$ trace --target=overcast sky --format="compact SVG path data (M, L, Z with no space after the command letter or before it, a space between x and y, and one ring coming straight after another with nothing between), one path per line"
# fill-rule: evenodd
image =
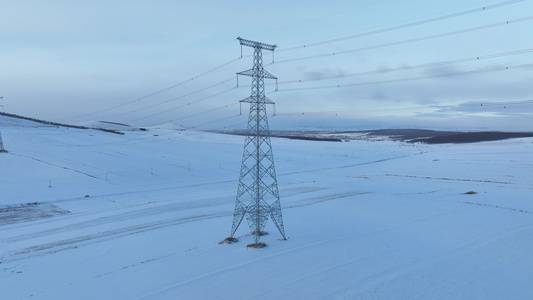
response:
M102 120L147 126L169 122L191 129L245 127L248 104L239 105L239 101L250 95L250 77L239 77L237 86L236 73L252 68L252 48L240 46L237 37L278 45L274 53L263 51L264 68L278 77L278 92L274 80L265 80L267 95L275 103L276 117L270 119L271 129L308 126L336 128L414 127L468 129L533 130L533 1L425 0L397 1L388 0L360 1L209 1L117 0L77 1L73 0L0 1L0 91L2 111L67 123L80 123Z

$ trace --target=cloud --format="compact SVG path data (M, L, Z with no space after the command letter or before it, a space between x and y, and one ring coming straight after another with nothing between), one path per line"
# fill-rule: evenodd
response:
M533 115L533 98L528 100L523 100L503 102L468 102L457 105L440 107L436 107L437 109L434 113L435 115L442 114L450 114L473 115L502 116L507 116L519 114L520 115Z
M423 71L422 74L423 76L434 77L449 77L454 75L460 73L461 70L457 67L452 65L444 65L442 66L438 66L429 68Z
M334 79L343 78L347 73L346 71L339 69L333 69L325 68L320 70L308 71L304 73L304 80L307 81L316 81Z

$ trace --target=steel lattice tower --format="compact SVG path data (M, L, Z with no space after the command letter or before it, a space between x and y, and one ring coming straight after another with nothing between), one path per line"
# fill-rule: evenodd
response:
M265 96L264 85L264 79L278 79L263 68L262 50L274 51L276 46L239 38L240 45L254 48L253 68L236 74L252 77L251 96L239 102L250 103L250 109L241 167L230 239L234 239L234 235L245 216L252 233L255 238L255 245L259 245L260 236L264 234L263 230L269 217L271 218L284 239L286 239L283 222L274 162L266 108L266 104L275 104Z

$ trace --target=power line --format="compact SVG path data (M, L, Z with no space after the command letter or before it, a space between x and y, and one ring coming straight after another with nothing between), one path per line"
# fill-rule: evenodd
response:
M479 12L504 6L514 4L525 0L511 0L477 8L437 17L422 20L376 30L370 31L364 33L326 40L278 50L277 52L282 52L337 42L345 40L387 32L425 24ZM93 112L72 117L67 119L84 117L114 110L125 106L130 105L186 84L206 75L228 66L242 58L241 57L231 60L198 75L157 91L145 95L134 100ZM309 59L324 56L344 54L345 53L395 45L396 44L411 42L418 40L433 38L446 35L442 34L428 37L398 42L364 48L356 49L334 53L329 53L318 56L298 58L275 62L282 63L291 61ZM159 103L148 105L139 109L133 110L133 112L139 111L162 105L169 102L190 96L191 94L181 96ZM110 116L128 114L125 112ZM517 22L521 20L506 21L508 22ZM473 28L465 30L480 30ZM209 87L201 90L209 89Z
M421 76L405 78L364 82L358 83L330 85L310 87L299 88L285 89L280 88L277 92L301 91L304 90L314 90L325 89L340 88L358 86L379 84L411 81L428 79L435 78L439 78L456 76L460 76L484 73L502 71L513 69L533 67L533 63L528 64L523 64L511 66L501 67L495 67L477 70L461 72L452 73L448 74L443 74L428 76Z
M220 69L229 65L241 59L240 57L239 57L235 59L218 66L205 72L191 78L178 83L168 87L141 97L137 100L136 101L151 97L175 88L179 86L183 85L201 77Z
M464 33L472 31L485 29L533 19L533 15L529 17L521 18L497 23L489 24L481 26L460 30L445 33L429 36L390 43L374 46L332 53L293 59L277 61L276 63L282 63L291 61L308 59L326 56L342 54L376 48L385 47L401 44L442 37L450 35ZM512 0L478 8L438 17L387 28L373 31L357 35L354 35L338 39L329 40L306 45L303 47L313 46L321 44L325 44L348 39L381 33L388 31L396 30L409 27L421 25L426 23L433 22L469 14L495 8L524 1L522 0ZM518 54L532 51L529 49L522 52L503 53L499 55L471 58L460 60L443 62L423 65L410 67L398 68L394 70L387 70L388 72L428 67L446 64L457 63L475 60L484 59L500 56ZM369 74L371 73L363 74L362 73L343 76L345 77L360 76ZM288 51L289 49L285 49L281 51ZM296 49L296 46L290 49ZM297 82L303 82L301 79ZM307 82L312 80L303 80ZM323 78L317 80L325 80ZM379 73L384 73L381 70ZM378 72L371 72L375 74ZM408 80L414 80L413 78ZM282 82L286 83L290 82Z
M179 118L179 120L183 120L189 118L198 116L204 114L216 111L230 107L241 103L239 102L234 102L236 103L229 104L215 108L207 110L189 115L182 117Z
M387 73L393 72L404 71L447 65L461 63L476 61L507 56L516 55L533 52L533 48L526 49L506 52L487 55L477 56L466 58L423 64L410 66L406 66L395 68L391 68L382 70L378 70L363 72L347 74L328 76L312 79L299 79L279 82L278 84L285 84L300 83L345 78L371 75Z
M391 46L447 36L477 30L533 19L533 17L528 17L491 24L440 34L423 37L390 43L343 51L305 57L289 59L275 62L282 63L316 58L353 52ZM457 13L425 20L401 25L353 36L346 37L342 39L354 38L363 35L377 34L386 31L393 30L423 24L429 22L433 22L444 19L475 12L502 6L522 1L524 0L515 0L513 1L508 1L472 10L465 11ZM146 95L135 100L124 103L92 113L76 116L79 117L92 115L108 111L132 104L172 89L185 84L203 76L225 67L242 58L239 57L209 70L196 76L163 89ZM221 83L205 88L201 89L192 93L154 104L149 105L132 111L133 112L151 108L173 101L184 98L202 90L206 90ZM324 44L340 40L338 39L309 44L312 45ZM110 116L128 114L126 112Z
M361 109L353 110L312 111L301 112L285 113L279 113L278 116L289 116L310 115L330 115L334 114L336 115L355 112L363 114L374 113L380 113L392 111L396 112L401 111L413 111L427 109L445 109L468 108L473 108L480 107L478 108L493 107L499 107L523 105L533 105L533 99L529 99L525 100L504 101L494 102L472 102L460 104L450 105L443 105L421 106L386 108Z
M298 58L276 62L282 63L291 61L309 59L324 56L343 54L345 53L395 45L427 39L440 37L477 30L529 20L533 19L533 17L527 17L518 19L480 26L446 33L413 39L362 48L349 50L335 53L330 53L317 56ZM179 86L229 65L241 58L237 58L187 80L181 82L172 86L144 96L136 100L109 108L98 112L94 112L86 115L96 114L100 112L107 111L140 101L142 99L150 97ZM439 64L447 64L463 62L473 58L468 58L463 61L459 60L436 63L416 66L369 72L344 75L342 76L333 76L329 78L321 78L313 80L298 80L298 82L305 82L330 79L367 75L388 72L398 71L435 66ZM198 90L188 94L161 102L153 104L128 112L119 113L111 116L123 115L144 110L165 104L177 100L185 98L202 91L212 88L221 84L231 79L227 79L224 81ZM206 97L165 111L156 113L145 117L136 119L135 121L141 120L168 112L180 108L186 107L212 97ZM509 1L498 4L499 6L521 1ZM295 83L296 79L292 81L282 82L282 84ZM435 20L445 18L444 17L434 18L429 20ZM488 55L477 59L491 58ZM421 78L410 78L405 80L416 80ZM333 88L331 87L317 87L320 88ZM391 81L381 81L382 83ZM530 51L530 49L521 51ZM302 88L302 90L311 88ZM513 55L514 53L507 55Z
M513 51L478 56L439 62L429 63L419 65L402 67L383 70L378 70L349 74L324 77L316 79L300 80L294 80L282 82L280 84L287 84L327 80L361 76L365 76L393 72L404 71L452 64L468 62L520 54L533 52L533 48L525 49ZM339 85L341 84L326 86L288 89L281 89L280 92L287 91L315 89L338 88L359 85L364 85L395 82L418 80L425 79L448 76L455 76L504 70L506 67L505 67L459 73L429 76L407 78L391 80L385 80L373 82ZM162 114L171 111L182 108L189 107L193 104L200 102L230 91L232 89L228 89L217 94L202 98L193 102L189 102L162 112L159 112L140 118L133 120L138 121ZM180 120L192 117L226 108L235 104L234 103L178 118ZM220 85L221 83L216 84L196 91L183 96L171 99L172 100L182 99L198 92ZM170 100L136 110L139 111L170 102ZM132 113L127 111L127 114Z
M320 45L337 42L350 39L377 34L400 29L416 26L465 15L483 11L512 4L525 1L523 0L511 0L494 4L447 15L423 20L386 28L349 36L297 46L278 50L278 52L283 52ZM145 95L134 100L130 101L104 109L97 111L69 118L67 119L84 117L105 112L129 105L154 96L183 85L208 74L228 66L242 58L238 57L191 78L154 92ZM390 43L388 44L333 53L324 54L316 56L312 56L281 61L275 63L282 63L292 61L316 58L326 56L344 54L346 53L395 45L396 43ZM398 42L396 44L411 42L415 40L407 40L409 41ZM426 39L437 37L436 35L432 37L421 38Z
M301 90L306 90L327 89L349 87L366 85L392 83L427 79L445 77L458 76L482 73L501 71L511 69L527 67L531 66L531 64L520 65L507 67L488 68L486 69L439 75L414 77L386 80L359 83L330 85L324 86L287 89L281 89L278 91L283 92ZM396 68L387 70L380 70L357 73L340 76L335 76L311 80L306 82L330 79L336 79L350 77L363 76L391 72L403 71L444 65L449 64L474 61L511 55L533 52L533 48L486 55L441 62L431 63L405 67ZM225 93L233 89L228 89L216 94L205 97L192 102L189 102L182 105L133 120L134 121L142 120L192 105ZM215 108L177 118L174 120L183 120L188 118L223 109L236 104L232 103ZM302 81L299 80L282 82L281 84L288 84Z
M526 0L512 0L510 1L506 1L474 9L467 10L447 15L432 18L400 25L385 28L362 33L333 39L296 46L291 47L278 50L277 52L283 52L295 50L303 48L308 48L314 46L338 42L346 40L358 38L387 32L406 28L425 24L452 18L469 14L486 11L487 10L521 2Z
M336 52L332 52L296 58L281 60L276 61L276 64L298 61L306 60L339 55L361 51L374 49L393 46L421 41L426 40L438 38L459 34L481 30L525 21L533 20L533 16L526 17L484 25L480 26L437 34L416 38L399 41L395 42L387 43L371 46L364 47L348 50Z
M186 103L180 106L168 109L164 111L159 112L144 116L130 121L130 122L134 122L147 119L156 116L161 115L165 113L189 106L206 100L220 95L236 89L233 87L222 91L218 93L212 94L206 97L201 98L191 102Z
M241 57L236 58L211 69L195 76L177 83L168 87L162 89L143 96L134 100L126 102L110 107L100 110L91 112L86 114L78 115L73 117L65 118L65 120L89 116L101 113L106 112L129 105L133 104L140 101L154 96L175 88L195 80L213 72L228 66L237 61L241 59Z
M250 35L248 36L255 36L257 35L288 28L316 21L322 19L346 13L355 10L365 7L388 1L389 0L381 0L373 3L365 4L357 6L352 8L322 16L291 24L260 32Z
M379 108L369 109L345 110L347 109L340 110L322 111L310 111L286 113L278 113L277 116L284 117L307 115L328 115L341 116L348 113L352 114L355 112L362 114L394 112L403 111L412 111L432 109L446 109L469 108L501 107L525 105L533 105L533 99L529 99L525 100L504 101L494 102L475 102L452 105L442 105L422 106L400 107ZM226 117L195 125L185 126L186 129L198 129L205 126L226 121L232 119L242 117L239 115L231 115L233 116ZM239 123L230 124L225 126L230 128L241 125L240 121Z
M134 109L130 111L115 114L106 116L108 118L131 113L141 111L155 107L185 98L210 89L224 84L233 80L235 80L235 76L230 78L226 79L225 80L210 86L196 90L187 94L160 102L148 105L141 108Z

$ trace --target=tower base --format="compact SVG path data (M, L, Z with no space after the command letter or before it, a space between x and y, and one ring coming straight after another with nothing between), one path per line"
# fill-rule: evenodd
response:
M247 245L247 248L256 249L263 248L267 246L266 243L260 242L256 242L258 243L255 243Z
M221 244L230 244L238 241L238 239L233 237L228 237L218 243Z

